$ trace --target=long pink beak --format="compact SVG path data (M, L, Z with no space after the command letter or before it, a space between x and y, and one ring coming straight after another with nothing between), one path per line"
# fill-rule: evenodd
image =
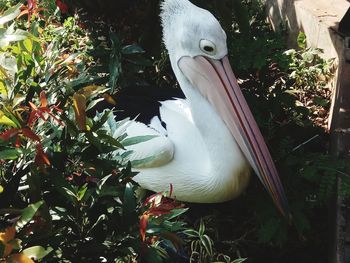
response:
M178 62L179 68L186 77L214 107L225 123L245 156L253 169L266 189L267 189L279 211L284 215L289 217L289 209L286 196L275 166L271 156L254 118L242 93L226 56L220 60L216 60L201 56L192 58L187 56L181 58Z

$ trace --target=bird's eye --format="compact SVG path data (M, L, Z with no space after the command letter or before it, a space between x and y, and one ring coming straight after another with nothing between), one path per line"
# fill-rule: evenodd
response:
M212 41L204 39L203 39L201 40L200 41L200 49L205 53L209 55L215 55L216 51L216 47L214 43Z

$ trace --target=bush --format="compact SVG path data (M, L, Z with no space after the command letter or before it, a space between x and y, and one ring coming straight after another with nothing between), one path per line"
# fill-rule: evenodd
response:
M139 68L149 62L140 56L144 51L138 46L121 46L116 34L111 34L112 44L104 46L100 43L94 43L77 16L64 19L59 15L67 10L64 2L56 1L57 7L46 2L27 1L32 8L19 4L3 10L0 19L2 27L0 33L0 125L0 187L0 228L4 229L0 236L0 257L7 261L23 258L30 262L29 258L40 260L45 257L45 262L96 262L105 260L119 262L128 262L142 259L148 262L161 262L169 256L165 248L182 246L181 238L176 234L184 230L184 223L177 218L187 210L181 205L164 197L161 193L153 195L143 203L135 197L136 186L131 179L133 175L130 164L127 160L128 152L118 151L128 144L139 142L148 138L126 138L125 129L128 120L115 123L113 111L105 111L92 118L86 117L86 112L102 99L113 100L105 91L114 89L122 71L122 57L130 57L129 61ZM101 64L107 54L109 63ZM92 51L100 51L100 57L95 56ZM20 15L28 16L28 20L20 19Z

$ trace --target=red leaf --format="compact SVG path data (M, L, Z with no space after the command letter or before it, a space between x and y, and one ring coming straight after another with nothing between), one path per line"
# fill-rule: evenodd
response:
M28 3L28 9L30 10L34 10L36 8L37 4L36 5L36 0L29 0L27 1Z
M12 138L18 135L20 131L18 128L12 128L6 131L1 134L0 135L0 139L5 140L3 141L8 141Z
M50 162L47 156L44 152L41 144L39 144L41 143L37 144L36 149L37 155L36 153L35 159L34 161L36 165L41 166L45 165L43 164L50 165Z
M37 120L36 111L32 111L30 114L29 119L28 117L27 125L30 126Z
M37 111L38 110L37 106L33 103L29 101L30 102L28 102L30 106L31 106L34 111Z
M139 229L142 242L143 241L145 241L146 233L147 224L149 216L147 213L145 214L143 214L140 218L140 229Z
M67 13L68 13L69 9L67 4L64 3L60 0L56 0L56 4L57 6L60 10L62 14Z
M34 133L31 129L27 128L22 128L22 130L21 130L23 135L26 137L31 139L35 141L40 141L40 140L39 136Z
M43 91L41 91L40 94L41 107L47 107L47 99L45 95L45 92Z
M143 206L146 206L150 203L155 201L153 200L155 200L157 196L162 195L162 193L161 192L153 194L146 198L146 199L143 204Z
M17 148L19 148L21 145L21 140L19 136L17 136L14 146Z

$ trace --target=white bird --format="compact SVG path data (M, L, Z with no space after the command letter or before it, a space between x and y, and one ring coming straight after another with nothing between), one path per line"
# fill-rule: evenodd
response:
M249 181L251 166L269 192L279 210L286 215L288 211L288 204L274 164L263 138L243 96L230 66L227 56L226 34L215 17L209 12L194 5L187 0L164 0L161 5L161 18L163 29L163 40L168 51L173 71L186 98L165 101L161 103L160 112L161 120L167 125L165 130L156 116L148 126L134 121L127 129L128 136L157 135L153 139L128 147L128 150L133 150L131 157L139 172L133 179L143 188L157 192L168 190L171 184L173 188L173 195L177 200L190 202L207 203L223 202L237 197L246 187Z

